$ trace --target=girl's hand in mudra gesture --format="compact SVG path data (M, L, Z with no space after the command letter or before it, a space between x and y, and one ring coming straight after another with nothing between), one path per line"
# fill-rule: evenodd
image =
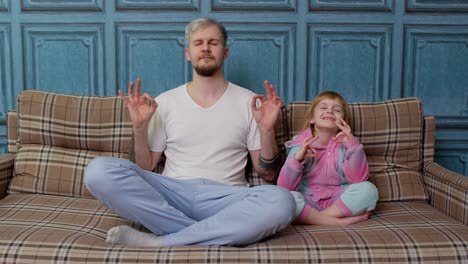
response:
M312 147L312 143L316 141L320 137L316 136L317 137L310 136L304 140L302 145L298 152L295 153L295 159L300 162L304 160L305 158L310 157L312 158L317 156L317 154L316 150Z
M336 120L336 124L341 131L337 134L334 138L335 141L341 143L346 143L353 140L354 138L354 136L352 135L350 126L341 118L340 118Z

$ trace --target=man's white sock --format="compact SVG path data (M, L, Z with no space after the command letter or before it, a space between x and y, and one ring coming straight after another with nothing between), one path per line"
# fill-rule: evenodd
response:
M122 225L123 226L112 227L107 233L107 237L106 242L113 244L120 245L134 246L147 247L157 247L162 246L162 239L158 236L151 233L141 232L132 228L128 226Z

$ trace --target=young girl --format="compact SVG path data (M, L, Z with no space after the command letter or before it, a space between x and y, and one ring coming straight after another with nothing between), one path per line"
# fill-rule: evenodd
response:
M335 92L327 91L318 95L312 102L307 117L305 129L291 140L285 143L288 153L288 157L280 173L278 180L278 185L290 190L295 198L297 207L295 223L302 224L312 224L342 226L360 222L368 219L370 211L374 209L378 198L377 188L371 183L366 181L368 177L368 165L363 147L356 138L352 135L350 126L345 121L348 116L348 106L343 97Z

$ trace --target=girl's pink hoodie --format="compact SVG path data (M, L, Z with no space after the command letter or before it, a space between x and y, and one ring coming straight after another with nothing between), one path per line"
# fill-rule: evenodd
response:
M285 144L288 151L288 157L284 165L281 170L278 180L278 185L286 188L291 191L297 191L303 194L304 198L309 205L319 205L317 209L322 210L330 206L340 193L343 187L349 184L357 183L368 180L368 165L365 153L362 145L355 136L353 140L346 143L339 143L332 139L326 147L314 141L312 145L317 152L318 156L314 158L307 158L301 162L297 161L294 156L301 146L304 140L311 135L310 129L306 129ZM340 163L342 164L341 168L337 168Z

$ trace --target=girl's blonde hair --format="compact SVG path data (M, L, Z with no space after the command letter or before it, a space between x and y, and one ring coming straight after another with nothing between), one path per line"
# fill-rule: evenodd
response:
M310 123L310 121L313 117L314 115L315 109L320 102L325 99L337 100L342 106L343 108L343 120L349 124L349 109L348 105L346 101L341 95L336 92L332 91L324 91L315 97L311 103L307 114L307 118L305 124L304 123L304 128L310 128L313 135L314 133L314 125Z

